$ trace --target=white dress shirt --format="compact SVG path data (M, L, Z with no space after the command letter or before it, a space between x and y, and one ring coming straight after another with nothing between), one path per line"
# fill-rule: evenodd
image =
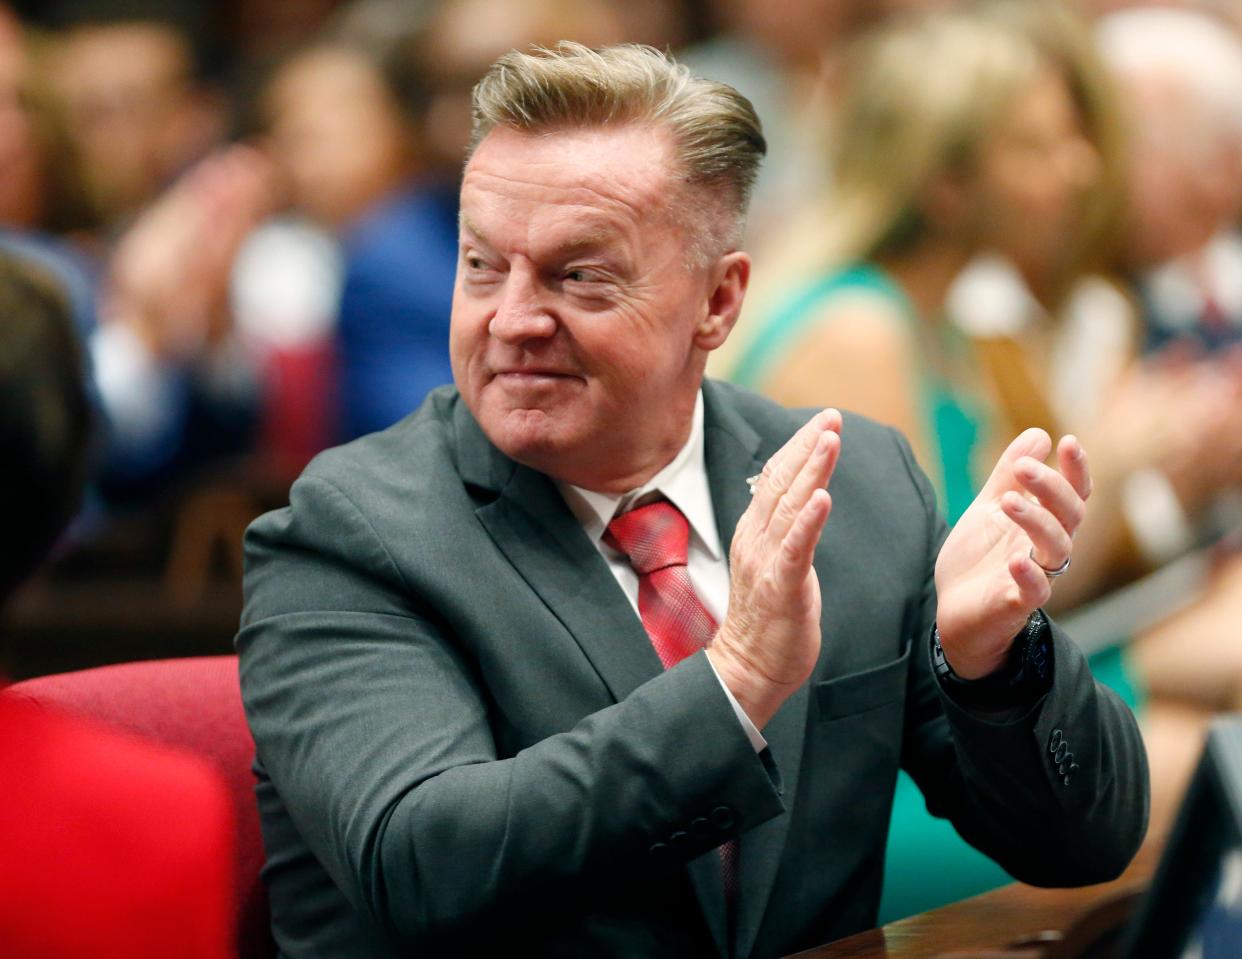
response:
M723 622L728 606L730 581L727 560L716 525L704 459L703 399L700 391L696 400L690 436L675 458L644 485L620 495L605 494L558 482L558 488L588 537L600 552L633 608L638 611L639 579L627 556L608 545L603 539L608 523L616 516L630 509L641 499L662 495L686 516L690 529L688 549L688 574L698 596L717 623ZM766 748L766 741L721 679L721 684L756 753Z

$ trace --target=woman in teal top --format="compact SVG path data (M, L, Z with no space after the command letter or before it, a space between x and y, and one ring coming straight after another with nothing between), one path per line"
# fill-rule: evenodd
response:
M784 263L836 263L782 298L767 296L779 304L734 358L730 378L794 407L834 405L857 410L901 428L935 484L950 523L969 506L998 450L986 446L1009 429L993 429L997 406L969 341L943 317L943 302L956 275L982 250L993 249L1060 267L1062 258L1083 253L1071 238L1080 235L1100 175L1103 121L1092 111L1096 101L1082 92L1089 80L1057 43L1080 29L1056 10L1014 16L1000 3L981 10L929 16L896 25L865 40L857 54L834 130L834 187L828 217L793 233ZM895 796L880 922L988 890L1011 880L998 866L966 844L946 821L930 816L914 783L903 772Z

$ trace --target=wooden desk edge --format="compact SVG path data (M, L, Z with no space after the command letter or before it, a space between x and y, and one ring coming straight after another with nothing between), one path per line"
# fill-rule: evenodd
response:
M1002 947L1019 937L1047 930L1064 931L1094 906L1115 896L1148 886L1164 846L1163 837L1149 837L1131 864L1117 880L1096 885L1067 889L1044 889L1016 883L949 905L796 954L787 959L927 959L950 950Z

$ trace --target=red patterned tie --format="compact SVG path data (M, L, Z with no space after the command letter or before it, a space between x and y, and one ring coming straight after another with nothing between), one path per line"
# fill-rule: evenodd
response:
M714 636L717 625L694 591L687 569L689 527L687 519L671 502L660 500L622 514L611 521L604 536L605 542L627 556L639 579L638 607L641 620L663 665L667 669L708 645Z
M641 621L665 670L708 645L715 635L717 624L695 592L687 568L689 525L683 513L668 500L659 500L619 515L610 522L603 538L606 543L626 555L639 578L638 606ZM719 847L726 898L732 910L735 903L737 888L737 841L731 839Z

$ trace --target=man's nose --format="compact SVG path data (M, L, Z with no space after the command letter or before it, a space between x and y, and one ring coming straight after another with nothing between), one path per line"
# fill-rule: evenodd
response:
M541 287L534 271L527 266L513 265L507 275L500 300L489 324L489 334L503 342L517 344L527 340L548 338L554 334L557 324L554 316L544 298L545 292Z

